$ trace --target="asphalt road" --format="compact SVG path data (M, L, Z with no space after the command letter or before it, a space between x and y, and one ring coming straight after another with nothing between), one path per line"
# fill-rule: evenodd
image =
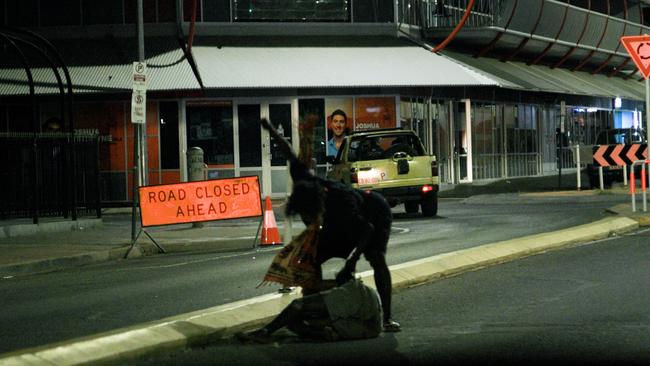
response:
M162 255L90 266L51 273L0 280L0 291L3 295L3 311L0 315L0 353L61 341L159 319L276 291L278 286L257 287L278 247L266 249L224 254L207 253ZM625 196L605 195L597 196L536 198L513 195L478 196L467 200L442 200L438 217L432 219L396 213L393 232L388 251L388 261L390 265L437 254L532 234L560 229L596 220L608 215L604 209L625 200ZM325 277L332 277L342 264L341 260L332 260L324 269ZM370 268L365 261L361 260L357 269L361 272Z
M251 344L229 339L214 342L206 346L153 356L133 362L138 365L354 365L521 365L526 364L557 365L647 365L650 360L650 294L646 291L650 270L650 229L543 254L441 280L401 291L394 296L395 315L404 328L400 333L383 333L379 338L359 341L323 342L300 340L287 331L279 332L272 344Z

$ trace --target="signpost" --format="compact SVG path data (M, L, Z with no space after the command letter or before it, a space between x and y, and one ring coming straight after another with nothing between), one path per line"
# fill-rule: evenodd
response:
M145 124L146 120L146 63L142 62L133 62L133 74L132 91L131 114L131 121L135 124Z
M645 80L646 124L647 141L650 141L650 124L649 126L650 118L650 83L649 79L650 73L650 35L641 35L637 36L625 36L620 39L629 54L643 76Z

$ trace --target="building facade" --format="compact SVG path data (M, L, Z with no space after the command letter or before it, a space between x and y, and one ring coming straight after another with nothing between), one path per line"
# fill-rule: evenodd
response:
M284 196L289 186L287 167L274 142L259 124L259 118L268 117L297 148L306 120L314 121L314 153L319 174L326 173L326 146L331 134L328 118L336 108L347 112L349 129L399 127L415 129L431 153L437 155L443 185L557 173L559 166L569 169L577 166L570 148L594 143L597 132L611 127L644 127L644 83L619 40L620 36L645 34L648 5L644 1L628 0L524 0L315 0L144 0L144 58L147 65L146 123L142 164L146 185L174 183L188 180L187 150L193 147L203 148L207 178L258 175L264 196ZM73 185L96 192L101 206L127 204L132 198L135 134L131 116L133 61L138 61L137 0L29 0L17 2L0 1L3 49L0 73L0 136L8 142L2 153L12 168L5 171L5 200L28 207L39 194L42 202ZM55 146L47 145L47 137L64 137L84 148L83 135L95 140L97 167L89 176L75 174L45 195L47 175L71 176L64 170L41 172L44 159L53 159ZM72 84L71 90L50 62L58 53L67 67ZM18 153L11 146L21 139L28 141ZM58 122L61 128L54 133L49 129ZM33 145L46 146L33 154Z

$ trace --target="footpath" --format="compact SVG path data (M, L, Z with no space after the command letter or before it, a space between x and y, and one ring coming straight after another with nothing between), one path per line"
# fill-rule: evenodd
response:
M273 317L300 294L295 290L288 293L270 294L202 310L69 341L0 355L0 365L54 365L117 364L153 353L206 344L212 340L231 336L236 332L259 326ZM101 261L117 260L126 256L155 254L158 249L145 234L141 234L134 249L130 251L132 229L131 210L106 210L102 218L81 218L75 222L68 220L44 220L38 225L34 225L28 220L14 220L0 225L0 276L9 277L49 271ZM543 252L624 233L650 224L650 212L644 212L638 196L635 213L629 203L620 204L608 209L615 215L595 222L557 231L489 244L390 266L395 291L421 283ZM229 251L250 249L260 242L256 240L261 218L206 223L201 229L188 224L152 228L146 230L166 252L197 251ZM594 191L562 191L556 192L525 193L521 195L562 195L599 194ZM283 224L283 203L279 201L272 204L277 223ZM371 271L357 274L369 285L374 285ZM295 221L291 223L295 235L305 227ZM613 194L626 194L622 191Z
M260 243L262 217L206 222L199 225L185 224L150 227L141 231L139 216L133 221L131 208L112 208L103 210L101 218L90 216L79 216L76 221L60 218L39 218L39 225L34 225L31 219L0 220L0 277L7 277L54 271L74 266L121 259L145 255L153 255L159 253L159 246L167 253L175 253L192 251L215 252L229 252L254 248ZM281 235L295 235L305 227L302 223L294 220L288 225L283 221L284 201L273 201L273 212L279 226ZM288 226L292 228L290 233L284 229ZM137 238L134 246L132 236Z

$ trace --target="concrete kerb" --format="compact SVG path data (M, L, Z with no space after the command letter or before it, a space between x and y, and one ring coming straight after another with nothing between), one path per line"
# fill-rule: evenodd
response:
M127 248L117 248L112 250L91 252L83 254L67 256L40 260L20 263L16 264L0 266L0 276L4 277L38 273L49 272L72 267L85 265L93 263L111 260L124 256Z
M207 227L198 229L168 230L150 232L154 239L164 248L166 253L175 253L200 251L205 253L212 252L217 253L250 250L256 248L258 244L254 243L256 227L247 227L243 228L250 232L245 236L235 236L241 231L242 227L232 228L228 227ZM65 268L100 262L123 259L131 245L127 240L117 241L112 245L105 245L95 250L72 255L56 256L12 264L0 265L0 276L15 276L53 271ZM130 252L129 257L158 254L158 249L148 237L143 234L138 239L136 247Z
M135 358L149 353L182 348L231 336L236 332L261 325L276 315L294 299L300 296L295 290L286 294L270 294L164 319L150 324L138 325L97 335L74 341L14 352L0 357L0 365L74 365L104 363L116 363L121 360ZM600 239L630 231L639 227L638 222L626 217L612 217L572 228L489 244L391 266L394 289L403 289L433 280L540 253L569 246L577 243ZM373 286L372 270L358 274L368 285Z
M58 221L45 221L48 219L41 219L40 223L36 225L31 223L17 224L5 226L0 226L0 238L8 238L38 234L56 233L66 231L76 231L102 227L103 223L102 219L96 218L81 218L75 221L70 220Z

